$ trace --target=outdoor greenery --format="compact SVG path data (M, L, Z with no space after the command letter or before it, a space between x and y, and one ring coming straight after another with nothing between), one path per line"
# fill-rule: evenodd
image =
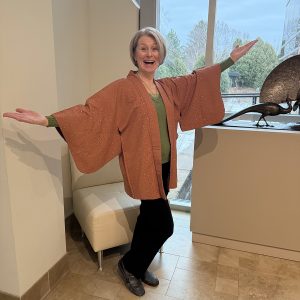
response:
M239 83L241 86L252 87L258 89L261 87L267 76L278 64L279 62L278 58L273 48L270 44L266 43L260 39L259 40L255 47L245 56L239 60L236 64L231 67L231 70L237 71L240 75ZM248 42L244 41L243 43Z
M175 31L171 30L165 37L168 51L164 64L160 67L157 73L157 78L185 75L197 68L205 66L205 51L206 43L207 23L201 19L194 27L189 34L187 45L182 45ZM274 49L271 45L260 39L255 47L244 57L230 68L222 73L221 82L221 92L228 92L232 84L230 78L230 74L238 75L236 82L240 88L250 88L256 90L260 89L267 76L279 62L278 58ZM214 50L215 62L220 62L228 58L232 49L238 44L244 44L249 40L248 36L231 28L226 23L218 22L215 29Z
M186 66L185 57L185 53L184 49L181 45L180 41L176 34L175 30L171 30L166 37L166 41L167 47L168 50L166 59L163 65L160 67L158 76L161 78L162 77L178 76L187 74L188 70Z

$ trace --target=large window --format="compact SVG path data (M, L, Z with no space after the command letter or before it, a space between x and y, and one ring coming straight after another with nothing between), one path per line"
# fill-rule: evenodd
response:
M216 25L214 35L214 48L215 62L218 62L229 56L230 52L236 44L243 44L251 40L258 38L259 41L250 53L222 74L222 90L224 94L224 100L226 111L231 112L238 111L253 104L257 101L260 90L267 76L280 62L279 57L282 40L284 23L286 0L277 0L279 1L267 0L262 1L254 0L246 0L238 3L234 0L217 0L217 6ZM237 97L240 93L242 97Z
M237 63L222 74L221 86L226 112L230 113L238 111L255 103L259 100L259 93L262 85L267 76L280 62L280 53L287 52L287 47L283 50L283 40L284 24L289 24L284 27L294 28L284 31L299 33L300 23L299 0L262 0L245 0L237 2L236 0L216 0L217 4L214 34L214 63L219 62L229 57L231 51L236 44L243 44L258 37L259 41L251 52ZM215 0L160 0L160 30L166 38L168 49L168 53L165 63L160 67L157 76L161 77L182 75L190 72L195 68L203 66L205 61L208 21L208 13L209 1ZM178 189L170 193L171 201L178 198L189 201L191 182L190 178L193 160L194 132L181 133L179 129L178 148L178 170L179 180ZM288 23L285 19L285 10L292 20ZM294 44L299 45L300 38L298 33ZM291 39L285 34L284 43Z

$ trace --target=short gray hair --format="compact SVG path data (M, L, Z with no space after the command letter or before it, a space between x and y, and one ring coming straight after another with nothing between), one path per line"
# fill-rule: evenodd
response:
M146 27L136 32L132 39L131 39L129 47L130 53L130 57L133 63L136 67L138 67L137 63L135 59L135 54L137 46L139 39L143 36L148 36L152 37L155 41L158 47L159 54L160 58L160 66L164 62L166 55L166 46L165 41L163 37L158 30L152 27Z

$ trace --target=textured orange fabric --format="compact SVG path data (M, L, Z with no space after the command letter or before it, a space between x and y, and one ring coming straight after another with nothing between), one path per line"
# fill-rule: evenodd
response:
M156 110L149 95L138 76L131 70L127 77L113 82L88 99L85 105L78 105L53 114L56 119L69 147L70 151L79 170L84 173L90 173L96 171L117 155L119 156L120 166L124 179L124 184L127 194L133 198L140 199L149 199L166 198L162 181L160 134ZM224 107L220 92L220 64L196 70L191 75L156 80L157 86L165 104L171 148L169 188L175 188L177 184L177 158L176 151L177 125L180 124L182 130L189 130L220 122L224 115Z

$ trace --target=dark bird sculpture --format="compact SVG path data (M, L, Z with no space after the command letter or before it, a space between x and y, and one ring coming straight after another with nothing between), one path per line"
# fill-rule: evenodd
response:
M290 113L292 109L297 110L300 105L300 55L295 55L295 56L288 58L273 69L264 82L260 94L260 104L254 105L244 109L232 115L225 119L217 125L221 125L226 122L246 113L253 112L260 113L261 115L256 125L257 127L264 126L259 124L261 120L265 120L266 126L270 126L265 119L266 116L273 116ZM284 108L278 103L282 103L287 101L288 107ZM296 101L292 108L292 101ZM285 98L286 96L286 100L282 100Z
M246 113L252 112L257 113L261 113L261 115L256 125L258 127L262 126L258 123L263 119L266 125L267 126L271 126L273 125L269 125L265 118L267 116L275 116L281 114L286 114L291 112L292 108L292 99L291 99L287 97L286 101L284 102L287 102L288 106L289 107L285 108L278 104L273 102L259 103L261 104L254 105L244 109L232 115L225 119L220 123L217 125L220 125L228 121L233 119Z

